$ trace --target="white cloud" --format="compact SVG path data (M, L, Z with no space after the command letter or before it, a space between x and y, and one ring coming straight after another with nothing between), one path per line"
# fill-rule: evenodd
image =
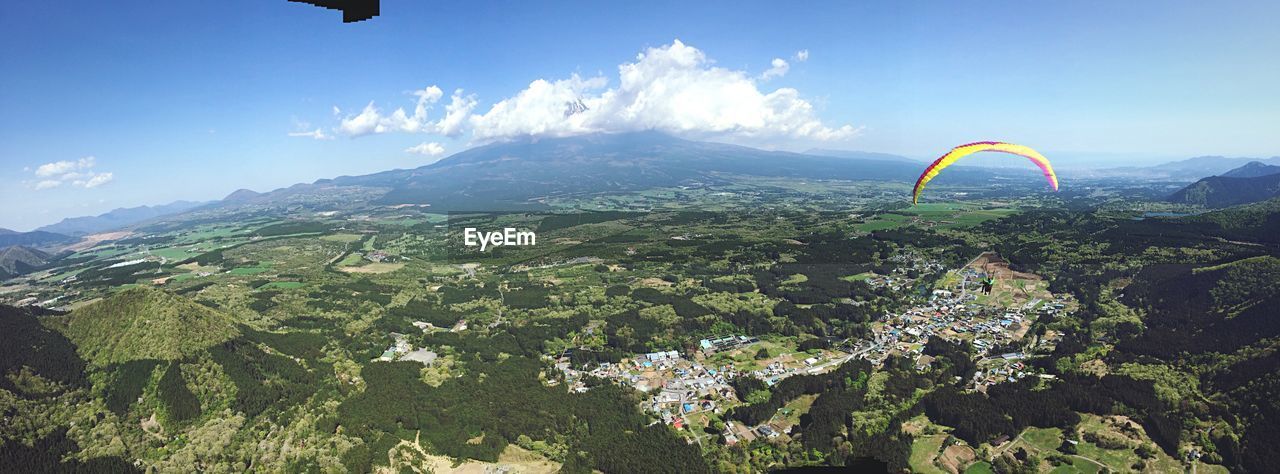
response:
M321 128L317 128L310 131L300 131L288 133L288 136L295 137L306 137L318 140L329 140L334 137L328 134L326 134Z
M850 125L832 127L818 119L812 104L801 98L797 90L788 87L764 92L747 72L714 66L702 51L676 40L672 44L649 49L637 56L636 61L618 66L619 85L604 90L605 80L600 77L584 80L575 75L560 81L537 80L514 97L499 102L482 115L472 116L473 135L481 141L531 135L569 135L585 133L654 130L687 135L731 135L743 137L778 137L823 140L851 138L859 131ZM579 100L588 110L566 115L566 104Z
M113 178L113 173L109 172L96 173L92 169L96 164L96 159L92 155L75 161L65 160L47 163L37 167L34 172L35 176L43 178L34 185L34 189L39 190L51 189L65 184L85 188L92 188L110 182ZM23 169L29 170L29 167Z
M445 108L446 116L435 122L429 121L428 112L443 96L443 92L438 86L432 85L424 89L411 92L418 99L411 115L402 108L398 108L389 114L385 114L372 102L366 105L359 114L341 118L337 131L345 135L353 137L396 131L410 133L433 133L449 136L455 136L461 133L461 125L478 101L472 96L465 96L460 88L451 95L451 102ZM336 105L333 109L336 116L342 113Z
M359 113L343 115L337 106L332 109L339 122L333 132L352 137L393 132L423 133L454 137L470 132L474 141L482 142L528 136L564 136L602 132L608 133L649 130L705 138L724 136L760 139L838 140L853 137L859 130L849 125L830 125L819 119L813 105L792 88L762 89L762 82L785 75L791 66L786 59L773 58L769 69L757 76L745 71L719 67L700 50L676 40L670 44L645 50L632 61L618 65L616 83L602 75L585 78L573 73L565 79L533 79L526 88L476 113L478 100L459 89L453 92L441 118L429 119L428 112L444 97L441 89L434 85L412 93L417 98L412 114L400 107L388 114L370 101ZM808 50L801 50L793 56L796 63L808 60Z
M602 89L607 81L601 77L584 79L575 74L568 79L552 82L541 79L536 80L514 97L497 102L484 115L473 115L470 120L473 135L481 140L526 135L565 136L602 131L590 123L597 114L588 113L604 104L602 97L584 98L590 91ZM568 105L584 99L588 111L567 115Z
M93 188L109 182L113 180L113 173L109 172L104 172L93 175L84 180L77 180L73 182L74 185L86 188Z
M406 152L418 154L426 156L434 157L442 155L445 151L444 146L437 142L425 142L403 150Z
M463 131L463 127L467 124L467 119L478 103L474 95L467 96L463 96L463 89L456 89L452 95L450 104L445 107L446 115L435 124L435 132L445 136L452 137L460 135Z
M379 129L380 113L371 101L363 110L360 114L352 117L347 117L342 119L338 129L342 133L351 136L358 136L373 133L382 133Z
M784 60L780 58L774 58L771 63L771 68L765 71L761 75L761 79L766 81L773 78L784 76L789 70L789 64Z
M91 168L95 165L96 158L92 156L88 156L75 161L66 161L66 160L48 163L39 166L35 172L36 176L42 177L46 177L62 175L78 170Z

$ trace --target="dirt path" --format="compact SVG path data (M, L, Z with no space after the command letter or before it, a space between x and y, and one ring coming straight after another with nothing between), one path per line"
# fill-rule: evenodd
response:
M1008 442L993 455L992 458L1003 454L1013 447L1013 445L1022 440L1023 433L1019 433L1018 436ZM1108 466L1101 462L1085 456L1076 454L1071 454L1061 453L1064 455L1070 457L1082 459L1090 462L1098 466L1103 469L1112 469ZM1045 452L1039 448L1030 443L1024 442L1022 445L1043 456Z

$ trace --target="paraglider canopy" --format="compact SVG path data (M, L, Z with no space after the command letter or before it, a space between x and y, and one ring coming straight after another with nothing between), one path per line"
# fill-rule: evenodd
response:
M984 141L966 144L955 147L928 166L918 179L913 190L913 205L918 203L918 199L925 185L935 177L944 169L961 158L975 153L989 151L1006 153L1026 157L1040 167L1053 190L1058 191L1058 180L1049 160L1036 151L1026 146L1003 142L991 141Z

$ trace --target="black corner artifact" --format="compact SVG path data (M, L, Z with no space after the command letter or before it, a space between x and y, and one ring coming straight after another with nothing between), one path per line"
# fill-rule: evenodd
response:
M343 23L349 23L366 20L379 15L380 11L380 0L288 0L292 2L304 3L335 10L339 10L343 12Z

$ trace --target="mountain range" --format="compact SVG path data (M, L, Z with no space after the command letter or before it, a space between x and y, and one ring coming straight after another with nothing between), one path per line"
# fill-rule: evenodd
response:
M1255 161L1215 176L1206 177L1176 192L1168 198L1169 201L1218 208L1263 201L1280 196L1280 166L1270 165Z
M1201 156L1152 166L1138 167L1121 167L1098 170L1095 174L1106 176L1128 176L1146 179L1159 179L1192 181L1211 176L1220 176L1231 171L1255 162L1263 165L1280 166L1280 156L1262 159L1252 158L1213 156Z
M1220 175L1224 177L1241 178L1248 178L1264 176L1280 173L1280 165L1271 165L1256 161L1251 161L1243 166L1231 170Z
M277 206L309 201L350 202L370 201L380 204L430 204L434 210L511 210L544 208L548 198L680 186L695 186L724 183L737 176L913 182L926 163L899 155L859 151L811 149L803 153L770 151L728 144L685 140L655 131L551 138L530 137L471 148L422 167L319 180L261 193L241 188L211 205L221 207L262 205ZM117 209L99 216L72 218L37 230L56 235L0 235L0 245L34 245L71 240L75 236L117 229L152 219L199 208L207 203L178 201L167 205ZM1262 160L1204 156L1148 167L1112 168L1099 175L1192 181L1207 176L1242 178L1280 166L1280 156ZM1268 195L1267 184L1242 184L1242 197L1207 197L1224 195L1212 183L1172 196L1173 201L1211 204L1249 202ZM1033 175L1035 170L1015 168L981 168L957 166L938 178L937 183L976 183L1014 176Z
M278 202L311 192L331 192L336 188L364 187L387 190L375 202L382 204L430 204L434 210L500 210L535 209L545 207L546 198L609 192L635 191L659 187L692 186L727 183L732 176L784 177L812 179L864 180L914 182L925 163L894 155L876 153L819 151L828 155L763 150L727 144L686 140L653 131L554 138L529 138L485 145L460 152L420 168L324 179L260 194L239 190L224 200L248 204ZM989 170L961 166L949 170L940 182L986 181L994 175L1033 175L1033 170Z
M168 204L153 206L142 206L130 208L120 208L95 216L90 216L66 218L57 223L38 228L35 230L73 236L79 236L120 229L127 226L151 219L179 213L207 204L202 202L176 201Z
M29 232L19 232L8 229L0 228L0 248L18 245L27 246L40 247L63 244L72 242L79 239L70 236L56 233L38 230Z

